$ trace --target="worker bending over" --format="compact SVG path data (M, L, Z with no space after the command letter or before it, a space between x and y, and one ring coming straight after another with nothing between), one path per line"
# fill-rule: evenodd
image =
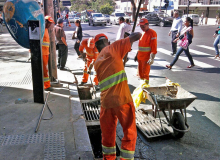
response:
M96 47L95 46L94 38L87 38L89 39L84 39L81 43L79 49L79 50L85 61L85 66L83 72L83 76L81 85L82 84L83 84L87 83L89 75L90 74L93 67L94 62L95 62L97 57L99 53ZM97 75L95 75L93 82L96 85L98 85L98 82ZM86 53L83 52L84 48L86 51Z
M157 52L157 34L154 30L149 28L149 24L147 19L146 18L142 18L139 23L140 27L142 30L143 31L142 36L139 41L138 48L138 52L135 58L135 61L138 60L138 67L140 79L144 80L147 83L145 84L149 84L149 80L150 66L151 65L153 64L155 56Z
M116 160L116 128L118 119L123 129L124 135L121 146L120 154L121 160L133 159L134 157L135 148L137 135L135 117L135 109L129 88L127 81L127 77L124 68L123 62L123 58L131 49L131 44L136 41L141 37L141 33L133 33L127 38L116 41L110 45L107 37L103 34L99 34L95 36L95 44L97 48L100 53L94 65L97 75L101 92L101 104L100 119L100 123L102 134L102 140L103 160Z
M48 63L50 51L49 53L50 42L50 39L48 31L48 27L49 29L52 23L56 24L55 23L52 18L51 16L45 16L45 30L43 39L42 48L43 65L44 81L44 89L47 91L53 91L53 89L50 85L50 80L48 72Z

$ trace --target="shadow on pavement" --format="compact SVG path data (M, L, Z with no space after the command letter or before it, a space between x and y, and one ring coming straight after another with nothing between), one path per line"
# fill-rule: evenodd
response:
M208 101L213 101L220 102L220 98L215 97L207 94L202 93L190 92L193 94L196 96L197 96L198 99Z

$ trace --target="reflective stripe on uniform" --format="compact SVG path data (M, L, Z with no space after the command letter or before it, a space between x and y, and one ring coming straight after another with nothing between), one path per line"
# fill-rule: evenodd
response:
M121 150L120 154L120 158L131 160L135 159L134 158L134 155L135 151L130 151L121 149L120 152Z
M48 42L44 42L43 40L42 45L42 46L47 47L51 46L50 45L50 43Z
M87 51L86 54L92 57L93 56L95 56L93 54L89 54Z
M107 147L102 145L102 151L104 155L115 154L116 154L116 146L112 147Z
M139 51L142 52L147 52L151 51L151 47L139 47Z
M44 77L44 82L46 82L50 81L49 77Z
M100 85L101 92L102 91L103 91L110 88L111 87L120 83L126 80L127 80L127 78L126 74L124 70L121 71L116 73L108 77L101 81L99 85Z

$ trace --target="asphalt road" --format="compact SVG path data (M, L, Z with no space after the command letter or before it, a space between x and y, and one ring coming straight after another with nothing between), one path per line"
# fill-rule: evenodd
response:
M166 77L180 84L182 88L197 96L197 98L187 109L187 115L188 123L190 127L190 131L186 133L182 139L176 140L169 136L147 139L140 135L148 148L146 154L149 159L206 159L215 160L220 159L220 117L220 88L219 77L220 72L219 68L220 60L214 60L215 53L213 45L214 38L212 36L216 27L217 26L194 26L194 38L192 43L190 46L190 51L193 57L196 66L190 69L186 67L190 64L184 53L182 53L174 68L171 70L166 69L165 65L170 63L175 58L170 55L171 49L171 39L168 35L170 27L162 27L152 25L149 27L156 31L158 36L158 52L156 56L155 63L152 65L150 75L150 86L157 86L165 83ZM0 59L17 59L28 58L29 55L28 50L16 46L16 51L15 48L16 42L15 42L6 36L0 36L0 46L1 50L0 55ZM111 42L115 41L116 34L119 27L118 25L96 26L88 26L88 24L82 24L84 39L93 36L99 33L105 33ZM138 79L134 75L136 74L137 62L132 61L136 53L138 46L138 42L135 42L132 47L132 51L128 54L130 59L127 63L125 68L128 78L128 82L132 93L135 88L140 84ZM77 55L73 48L74 46L74 40L71 40L72 33L75 29L74 23L71 27L65 27L69 49L69 55ZM138 32L142 32L138 26L135 31ZM3 77L3 79L7 79L7 77Z
M161 27L152 25L149 27L156 31L158 36L158 51L155 62L151 67L150 80L150 86L157 86L165 83L165 77L167 77L173 81L179 83L184 89L197 96L197 98L187 109L187 115L188 123L190 127L190 131L186 133L184 137L179 140L175 140L170 136L160 137L152 139L145 139L142 137L145 142L150 149L147 154L150 159L210 159L215 160L220 159L220 117L219 119L220 111L220 86L219 79L220 69L219 71L220 64L220 60L214 60L215 53L213 45L214 38L212 36L216 27L217 26L194 26L194 38L192 43L190 46L191 52L196 66L190 69L186 67L190 65L188 60L184 53L182 53L173 70L166 69L165 65L170 63L173 59L169 52L171 51L171 37L167 36L171 27ZM82 24L83 31L85 38L92 36L94 36L99 33L105 33L111 42L115 41L116 34L119 27L118 25L96 26L89 26L86 24ZM126 66L126 71L131 92L139 85L139 80L133 76L136 73L137 63L132 60L136 54L138 42L135 42L132 47L132 50L129 54L129 60ZM135 31L138 32L142 32L138 26Z

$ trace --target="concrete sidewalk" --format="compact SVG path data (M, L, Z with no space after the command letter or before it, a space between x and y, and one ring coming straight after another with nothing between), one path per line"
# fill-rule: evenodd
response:
M26 62L29 55L28 50L21 47L14 41L4 26L4 33L0 34L0 83L0 160L30 160L55 159L59 160L63 159L70 160L85 160L94 159L89 137L80 102L78 95L77 87L72 84L74 77L71 72L58 70L58 78L63 86L51 92L48 99L48 104L53 114L53 118L50 120L42 120L39 129L37 133L34 132L43 106L43 104L34 103L33 100L31 64ZM73 49L73 42L68 42L69 46L69 54L67 64L66 66L80 74L82 74L83 61L76 59L77 55L72 53ZM43 118L50 118L50 113L46 107Z

